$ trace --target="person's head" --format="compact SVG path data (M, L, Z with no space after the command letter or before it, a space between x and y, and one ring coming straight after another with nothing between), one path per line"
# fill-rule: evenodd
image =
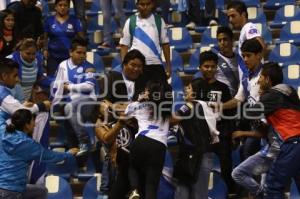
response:
M148 18L150 16L154 9L155 5L155 0L137 0L136 5L139 13L142 18Z
M18 49L23 60L29 64L31 64L36 59L37 45L35 40L30 38L26 38L21 41L18 47Z
M156 80L154 81L148 81L145 90L149 102L153 103L153 109L151 117L151 119L157 119L155 120L161 119L164 121L171 116L172 108L173 97L172 96L172 87L168 84L164 82Z
M143 67L144 67L146 63L144 55L138 50L135 49L130 51L125 55L122 65L123 69L122 70L125 76L130 80L136 80L141 75L143 71Z
M223 27L218 27L217 32L217 37L218 45L220 49L220 51L223 55L228 56L229 54L229 56L233 54L233 34L232 30L228 27L222 26Z
M80 37L76 37L72 40L71 47L69 52L72 62L76 65L78 65L82 63L86 60L86 55L87 51L88 41L84 38Z
M30 110L24 109L20 109L13 113L13 114L11 117L11 124L8 125L6 129L8 133L12 133L16 131L20 131L24 132L29 135L32 135L34 129L35 123L35 118L31 112Z
M261 63L262 58L263 54L263 48L259 41L255 38L250 39L245 41L244 42L241 47L242 55L244 61L248 69L251 71L255 70Z
M15 23L15 21L14 12L9 9L6 9L0 12L0 27L1 31L5 30L9 30L9 31L13 30Z
M258 83L260 87L260 92L262 93L272 87L282 83L283 81L283 75L282 68L277 64L279 63L272 62L268 62L270 63L265 63L262 68L262 69Z
M36 5L37 1L38 0L21 0L21 1L25 6L26 7L34 7Z
M213 80L215 79L215 75L217 70L218 58L218 56L214 53L211 51L205 51L201 53L199 58L200 60L200 64L199 68L202 74L204 79L208 81Z
M0 60L0 82L4 85L11 89L15 87L19 80L18 73L19 66L18 63L17 63L12 60L7 58L4 58Z
M70 6L70 0L55 0L55 9L56 13L60 16L64 16L68 15Z
M227 6L227 14L229 21L233 26L233 28L237 29L241 29L247 22L248 21L248 17L247 8L244 2L240 1L231 1Z
M185 101L191 101L195 99L196 98L195 93L193 89L193 88L191 83L187 85L184 89L184 95Z

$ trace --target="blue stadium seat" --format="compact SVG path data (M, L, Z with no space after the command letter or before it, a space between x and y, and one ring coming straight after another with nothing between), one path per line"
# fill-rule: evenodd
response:
M216 5L216 9L220 10L224 10L225 8L224 0L215 0Z
M99 190L101 181L101 174L98 174L96 175L87 181L83 190L83 199L96 199L98 195Z
M294 180L293 179L291 184L290 191L290 196L289 194L290 197L288 198L293 199L299 199L300 197L300 195Z
M258 29L261 33L262 37L263 38L265 43L267 44L271 44L273 43L272 34L269 28L266 24L258 23L254 24L256 25Z
M240 0L244 2L247 7L260 7L261 3L260 0Z
M202 77L202 75L201 71L199 71L195 73L193 77L193 80L198 78Z
M279 8L285 5L294 5L296 4L295 0L267 0L265 4L264 3L264 8L267 9L272 9L274 10Z
M126 15L130 15L134 14L137 10L135 2L135 0L126 0L128 1L124 1L124 5L123 9L124 9Z
M101 13L97 14L96 14L92 16L91 17L88 22L87 27L87 33L92 33L97 30L103 30L103 14Z
M181 79L177 74L178 73L174 72L172 74L171 85L173 89L173 100L174 104L173 109L176 111L184 102L184 92L183 94L184 88L183 83Z
M289 22L281 29L279 42L282 43L288 42L289 43L293 44L297 46L300 46L300 20L298 21L293 21Z
M216 39L217 33L217 28L219 27L215 26L214 26L207 28L203 33L201 37L201 45L205 46L209 46L214 47L212 46L217 46L217 37Z
M172 49L170 55L171 65L173 73L176 73L178 71L183 71L183 61L181 56L176 50Z
M266 17L263 10L262 9L262 8L253 7L249 7L247 8L248 16L248 20L253 23L259 23L266 24L267 22Z
M119 54L118 54L114 56L111 64L112 69L113 69L118 66L122 64L121 58Z
M197 49L196 50L191 56L189 60L189 67L184 67L184 72L189 74L191 73L193 74L197 72L198 71L199 71L200 60L199 59L200 51L201 50Z
M286 23L291 21L300 20L300 9L294 5L285 5L276 11L274 19L270 24L270 27L273 28L282 28Z
M297 90L300 88L300 65L298 64L294 64L290 65L283 65L283 67L284 83L285 83L292 86Z
M48 190L48 199L73 199L72 189L71 188L68 182L64 179L58 176L47 176L46 179L46 186Z
M76 176L77 174L78 169L76 160L74 159L70 159L70 161L68 161L62 164L47 164L46 169L46 173L49 175L54 175L59 176L63 178L68 180L72 176Z
M95 52L87 52L87 61L91 63L95 66L97 74L98 73L103 73L105 69L101 56L99 55Z
M208 190L209 188L209 192L208 194L209 198L216 199L223 199L227 198L227 194L228 192L227 187L224 181L221 177L219 173L215 172L211 172L210 175L209 185Z
M300 63L300 53L297 47L289 43L284 43L277 45L270 53L268 59L279 63L282 65L285 64L285 65L290 64Z
M175 27L177 28L172 28L168 30L168 36L170 40L170 46L175 47L173 48L179 52L185 51L191 48L192 46L192 40L191 36L188 31L185 27Z
M86 10L86 14L89 15L96 15L100 13L101 12L100 1L94 0L93 0L91 5L90 8L91 9Z

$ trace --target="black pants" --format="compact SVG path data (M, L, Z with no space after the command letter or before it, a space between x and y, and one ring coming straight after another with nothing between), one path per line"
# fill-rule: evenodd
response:
M213 145L213 153L214 151L217 155L220 161L221 170L221 174L229 190L229 192L233 192L235 183L232 178L231 174L232 172L232 168L231 145L231 137L229 136L225 136L227 137L220 137L220 142Z
M133 188L137 187L142 199L157 199L157 192L160 179L162 172L165 157L166 147L165 145L158 141L144 136L138 136L134 141L131 147L130 156L130 163L132 167L132 171L137 173L133 173L133 177L131 174L130 178ZM134 177L137 176L137 178Z

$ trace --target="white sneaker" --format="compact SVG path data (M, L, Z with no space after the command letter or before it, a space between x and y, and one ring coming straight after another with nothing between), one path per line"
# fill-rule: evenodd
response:
M189 29L195 29L196 25L194 22L189 22L191 23L188 23L185 27Z
M138 194L137 190L133 190L129 196L129 198L127 199L140 199L140 195Z

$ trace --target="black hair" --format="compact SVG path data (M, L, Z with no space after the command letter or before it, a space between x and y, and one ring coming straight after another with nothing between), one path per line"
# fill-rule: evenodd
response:
M244 2L240 1L236 1L238 0L234 1L230 1L227 6L227 10L231 9L231 8L236 10L240 15L244 12L246 14L246 18L248 19L248 15L247 8Z
M20 109L13 113L13 115L11 117L11 124L7 125L6 130L8 133L12 133L16 131L16 130L20 131L24 131L23 130L26 124L29 124L34 117L31 112L30 110L24 109Z
M64 1L62 0L55 0L55 5L57 5L60 1ZM69 3L67 4L70 4L70 0L65 0Z
M88 40L85 38L80 36L76 36L72 41L70 50L72 51L77 50L75 49L79 46L87 47L88 45Z
M226 34L232 41L234 36L232 30L227 26L220 26L222 27L218 27L217 31L217 35L218 35L222 33Z
M13 59L4 58L2 59L0 59L0 74L9 73L13 71L13 69L19 69L19 64L12 60Z
M3 32L5 28L5 24L4 21L7 16L12 15L13 15L15 19L15 16L15 15L14 11L13 11L9 9L5 9L1 11L0 14L0 38L3 38L4 34ZM15 28L14 28L13 29L13 39L14 41L16 37L16 33ZM13 26L16 27L16 20L15 20L15 25Z
M243 43L241 47L241 51L244 52L249 52L257 54L258 53L262 53L263 49L262 45L261 44L258 39L254 38L251 39L247 40L246 39Z
M138 50L134 49L130 51L125 55L125 56L123 60L122 66L129 63L129 61L130 61L137 58L138 59L143 63L143 66L145 66L146 62L145 56Z
M171 116L172 108L173 97L172 96L172 87L168 84L165 82L156 80L154 81L148 81L146 87L149 93L149 102L154 103L153 112L153 114L149 117L152 119L162 119L162 121L164 121Z
M199 54L201 55L199 57L200 61L200 68L202 64L207 61L214 61L217 65L218 61L218 57L214 52L210 51L205 51Z
M274 62L271 62L263 64L261 75L266 76L264 77L269 77L270 81L271 79L272 86L276 86L277 84L281 84L283 81L283 75L282 68L277 64L279 63Z

